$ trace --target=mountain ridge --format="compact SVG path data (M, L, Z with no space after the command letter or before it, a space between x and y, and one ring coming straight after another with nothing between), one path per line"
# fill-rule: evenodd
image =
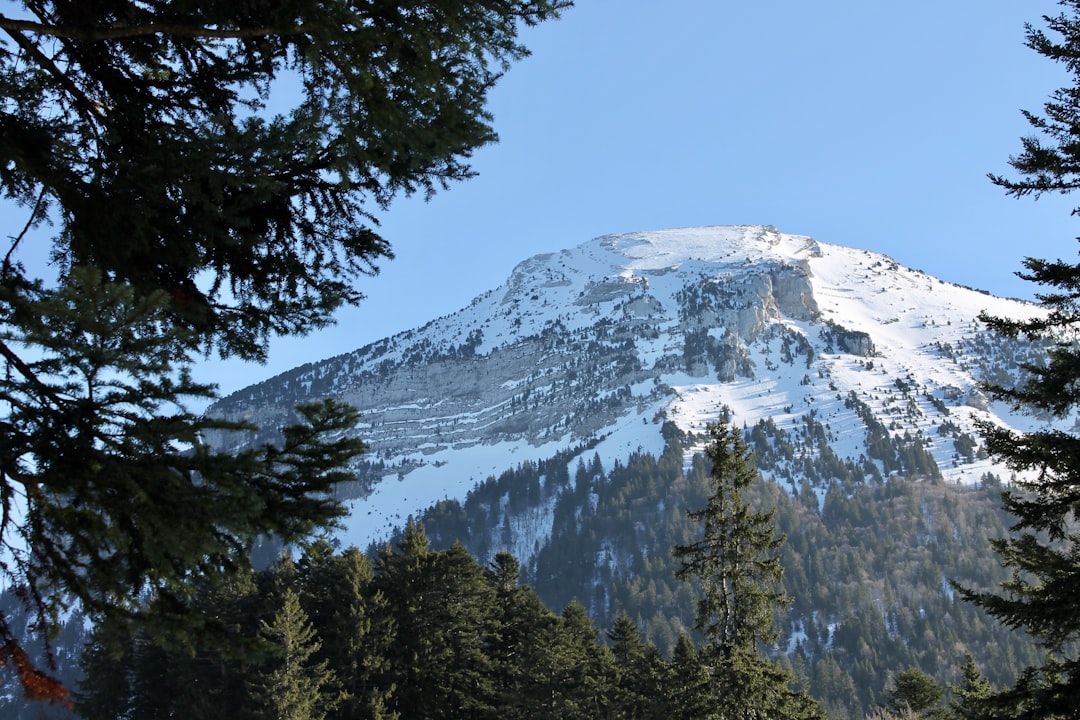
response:
M1037 306L954 285L900 265L887 256L752 225L700 227L601 236L570 249L534 256L519 263L504 284L477 297L465 308L345 354L303 366L221 399L210 412L272 428L255 439L270 439L298 402L330 395L358 406L363 418L356 431L372 448L357 469L363 480L349 491L353 511L342 540L364 547L386 536L408 517L441 500L462 499L478 482L524 462L537 462L574 447L591 447L607 466L637 450L660 455L665 444L659 429L665 419L692 433L722 413L748 428L767 419L781 427L796 427L808 414L828 426L830 451L854 463L872 462L886 476L894 464L868 452L872 434L888 434L888 442L927 451L945 480L967 482L1005 470L979 454L973 422L977 418L1024 428L1033 421L989 401L978 388L981 380L1019 377L1021 362L1039 362L1039 350L990 335L975 319L981 311L1012 317L1040 312ZM236 443L238 438L213 437L217 444Z

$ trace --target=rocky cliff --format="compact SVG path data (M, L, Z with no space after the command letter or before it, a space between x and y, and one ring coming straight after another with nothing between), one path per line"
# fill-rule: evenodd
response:
M356 469L362 481L349 490L355 507L347 538L362 545L383 535L407 516L441 499L462 497L478 482L526 460L539 460L572 448L592 447L609 463L638 449L659 453L664 445L659 430L665 418L691 433L724 413L747 428L767 418L779 428L796 428L809 415L828 429L828 450L848 462L873 464L883 475L907 471L897 458L885 457L884 440L900 458L906 449L930 457L916 471L972 482L988 471L1004 472L980 454L972 423L977 417L1021 427L1033 421L989 404L978 389L980 379L1018 377L1020 363L1038 361L1041 350L988 335L976 319L981 310L1014 317L1038 311L1034 306L951 285L871 252L840 247L758 226L683 229L600 237L571 249L524 260L502 286L475 299L467 308L344 355L314 362L224 398L211 411L228 417L251 419L263 428L262 438L212 438L223 445L270 438L301 401L330 395L360 407L364 422L355 430L371 447ZM796 456L776 473L798 485ZM797 450L803 461L820 455L823 449L809 442Z

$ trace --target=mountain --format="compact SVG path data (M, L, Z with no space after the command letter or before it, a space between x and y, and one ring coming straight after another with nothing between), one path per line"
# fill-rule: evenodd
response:
M1044 361L1047 347L996 337L978 323L979 312L1018 318L1040 312L1040 307L944 282L873 252L836 246L759 225L678 229L607 236L520 263L505 284L474 299L468 307L343 355L307 364L221 399L208 412L254 422L261 432L207 437L220 448L273 440L298 403L329 396L357 405L363 417L355 431L371 448L355 464L356 480L340 490L352 510L337 540L366 549L391 540L410 515L419 517L436 547L460 541L483 563L507 549L521 561L524 578L554 610L578 597L600 629L625 611L664 652L694 624L693 589L676 579L670 549L695 535L684 511L703 505L709 474L700 454L704 424L722 418L743 427L765 480L757 501L775 510L784 545L785 588L794 599L773 652L796 673L835 718L860 717L874 707L893 672L916 666L943 682L956 682L963 653L972 652L991 681L1005 682L1040 653L1030 640L997 625L981 611L959 600L949 581L987 587L1006 580L986 540L1009 531L998 493L1012 474L983 455L974 422L984 420L1024 430L1048 421L990 402L978 387L982 380L1010 384ZM60 673L70 682L83 621L75 616L64 630ZM0 696L0 714L16 707L20 717L33 717L37 707Z
M564 251L522 261L505 284L476 298L467 308L347 354L308 364L219 400L210 412L273 429L290 420L296 403L329 395L360 407L364 422L355 430L371 447L360 463L345 540L362 547L384 538L408 517L443 499L462 499L478 482L521 463L588 446L608 465L634 451L663 452L662 420L691 433L725 413L737 424L752 426L767 418L780 429L798 427L808 414L825 426L827 448L839 458L865 465L867 457L882 475L903 472L971 483L989 472L1008 477L1008 472L979 455L973 422L979 418L1023 428L1034 421L988 401L977 386L982 379L1012 381L1020 364L1038 360L1042 350L989 335L975 319L981 311L1016 317L1037 312L1037 307L947 283L873 252L834 246L760 225L679 229L605 236ZM784 471L821 454L823 448L809 444L776 470L795 488L803 479ZM903 465L904 452L922 457L922 466ZM813 482L823 489L828 477Z
M958 598L950 582L992 588L1006 579L986 540L1007 533L1011 520L1000 510L1000 491L1013 475L982 452L975 422L986 421L1026 430L1051 420L1023 415L985 397L980 382L1014 383L1045 360L1047 346L994 336L976 320L981 312L1016 318L1041 312L1039 306L948 283L873 252L832 245L762 225L679 229L606 236L521 262L503 285L476 298L465 308L344 355L311 363L223 398L210 412L262 426L261 433L211 437L221 447L272 440L297 403L329 395L358 406L363 416L355 431L371 448L355 465L356 481L340 491L352 510L337 540L371 550L390 540L409 516L419 517L436 547L459 541L483 563L507 549L522 562L523 575L550 608L580 598L600 629L625 611L664 652L694 624L693 589L676 579L670 548L694 538L684 511L704 504L709 475L701 456L704 424L722 418L743 427L766 482L757 501L776 510L777 525L789 540L784 548L785 586L794 599L774 653L800 676L833 717L861 717L876 705L892 673L915 665L944 683L953 682L968 651L993 682L1010 682L1019 667L1038 658L1037 647Z

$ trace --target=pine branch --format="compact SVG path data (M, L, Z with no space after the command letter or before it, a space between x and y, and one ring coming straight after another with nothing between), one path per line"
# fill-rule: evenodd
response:
M27 32L62 39L93 42L162 35L195 39L252 39L272 36L313 34L326 27L317 23L292 24L279 27L263 26L230 29L167 23L152 23L135 25L115 24L110 26L82 27L55 25L0 16L0 28L13 32Z
M58 67L53 60L42 53L39 47L16 29L5 27L0 22L0 25L24 52L33 57L34 61L54 79L74 99L79 112L92 124L105 121L105 114L101 107L89 99L67 74Z

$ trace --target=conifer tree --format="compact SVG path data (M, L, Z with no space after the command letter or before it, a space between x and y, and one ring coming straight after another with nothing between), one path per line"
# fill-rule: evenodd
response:
M9 412L0 426L0 503L0 541L6 558L1 567L36 612L34 627L44 630L55 616L76 602L97 620L106 615L122 620L147 619L146 598L155 598L173 612L152 612L155 621L185 626L185 607L198 583L221 577L229 569L243 564L257 528L294 541L345 512L328 490L348 476L342 466L364 446L356 439L324 440L324 433L350 429L358 415L333 400L299 408L306 423L283 429L282 443L230 454L213 450L201 440L207 430L241 430L247 426L199 416L183 408L188 399L210 396L212 390L194 382L183 367L196 347L190 333L162 322L162 309L169 300L163 291L141 298L129 284L106 281L97 269L73 268L64 286L51 291L40 286L8 295L0 282L0 305L5 301L11 323L0 327L0 342L38 348L38 356L21 364L34 381L7 372L0 377L0 400ZM16 631L0 613L0 666L20 652ZM26 664L15 663L25 686L28 679Z
M699 720L710 717L710 713L715 710L713 703L713 683L689 635L681 634L673 651L668 679L662 687L670 720Z
M337 555L326 539L319 539L307 547L297 564L297 583L301 601L321 642L321 647L314 657L329 664L345 694L335 715L346 718L384 717L393 688L381 688L374 682L385 670L390 647L394 639L394 628L387 609L385 596L373 588L373 570L366 557L355 548L349 548Z
M640 627L625 613L620 613L607 633L617 672L611 705L610 717L628 720L668 719L670 715L660 691L665 679L666 664L655 647L642 641Z
M762 655L760 645L776 641L773 613L787 602L781 583L783 570L777 553L784 540L775 531L772 511L754 511L746 496L746 489L760 478L740 432L728 424L710 424L706 455L711 464L711 493L704 508L687 512L688 517L702 525L702 539L675 548L674 554L681 564L676 577L697 583L699 595L695 624L706 640L700 658L713 680L715 711L717 718L807 718L822 717L815 703L803 691L791 689L796 679Z
M232 574L227 581L203 588L192 603L191 613L201 618L201 634L210 638L183 648L168 636L169 626L147 621L134 628L118 619L105 619L96 624L79 661L83 675L76 697L78 714L87 720L155 720L162 717L186 717L201 720L253 720L257 718L249 692L251 668L265 652L265 645L258 640L259 618L269 616L281 596L267 599L252 573ZM276 568L261 574L277 574Z
M974 656L968 652L965 656L965 662L961 672L961 680L958 685L949 685L953 698L950 704L950 717L956 720L978 720L982 715L983 710L980 706L983 701L991 697L993 693L993 685L979 672Z
M512 554L500 551L486 573L487 581L495 591L495 604L492 608L496 623L493 642L490 651L498 716L510 719L532 717L541 695L536 658L548 648L546 633L556 619L555 615L542 604L531 588L520 584L520 564Z
M83 677L81 685L85 690L75 694L77 708L80 715L87 720L127 717L132 717L129 709L133 693L132 673L126 661L134 652L134 639L130 639L120 647L114 642L106 643L92 633L81 651L80 661Z
M881 706L892 715L899 716L909 713L914 717L929 720L943 720L946 716L944 709L941 705L944 696L944 692L931 677L917 668L913 667L896 674L884 694Z
M1017 485L1003 494L1002 506L1016 517L1013 536L993 541L993 547L1013 576L995 592L960 588L963 594L1010 627L1027 632L1047 649L1047 662L1026 668L1013 687L1002 690L980 706L1011 718L1076 717L1075 698L1080 697L1080 555L1080 516L1080 438L1074 430L1048 429L1022 434L986 423L981 428L987 450L1017 472ZM1068 68L1072 83L1054 92L1041 113L1025 112L1034 134L1022 140L1022 152L1009 160L1019 178L991 175L991 180L1013 197L1071 192L1080 187L1080 28L1080 0L1058 0L1064 10L1059 15L1044 17L1046 30L1027 25L1027 45L1036 52ZM1020 276L1045 288L1038 296L1046 312L1028 320L982 316L989 327L1006 336L1055 342L1045 366L1028 367L1029 379L1016 387L989 385L992 396L1022 409L1043 412L1062 420L1074 418L1080 403L1080 348L1075 339L1080 326L1080 262L1027 258Z
M645 646L641 639L640 630L637 625L626 613L622 612L616 618L607 634L616 663L623 668L631 668L645 656Z
M609 709L614 689L615 671L614 660L608 648L598 643L598 633L583 605L575 598L563 608L550 651L556 672L552 675L555 682L551 708L553 717L580 719L604 717Z
M33 627L45 639L67 599L134 617L140 599L161 592L180 608L187 599L183 585L246 561L247 545L260 534L282 534L287 541L332 521L341 509L322 500L330 463L338 467L358 446L327 446L318 433L345 430L356 417L334 405L306 409L298 419L309 427L283 437L288 449L229 460L200 446L202 431L223 428L187 412L188 403L214 398L215 390L189 378L193 358L212 353L263 361L272 336L303 334L332 322L334 310L363 298L356 283L392 255L389 242L376 232L376 213L401 193L431 194L471 175L471 152L495 140L486 96L508 64L526 55L518 30L557 16L569 0L426 0L406 3L298 2L161 2L24 0L0 10L0 195L4 197L3 236L11 240L0 252L0 499L1 584L16 587L37 615ZM17 629L0 616L0 665L12 667L30 695L63 699L63 690L30 664Z
M410 518L402 538L395 548L386 547L377 558L375 587L386 596L387 610L395 629L385 673L380 680L384 687L395 686L390 708L404 717L446 718L478 716L491 711L498 696L495 679L496 671L488 651L497 644L497 629L495 593L477 562L457 542L447 551L431 551L423 526Z
M321 645L296 592L290 588L285 591L281 607L270 623L263 623L260 633L269 643L273 652L261 677L255 682L251 692L252 699L265 709L265 716L273 720L323 720L329 710L336 706L341 698L335 687L335 676L325 660L315 661L313 657Z

